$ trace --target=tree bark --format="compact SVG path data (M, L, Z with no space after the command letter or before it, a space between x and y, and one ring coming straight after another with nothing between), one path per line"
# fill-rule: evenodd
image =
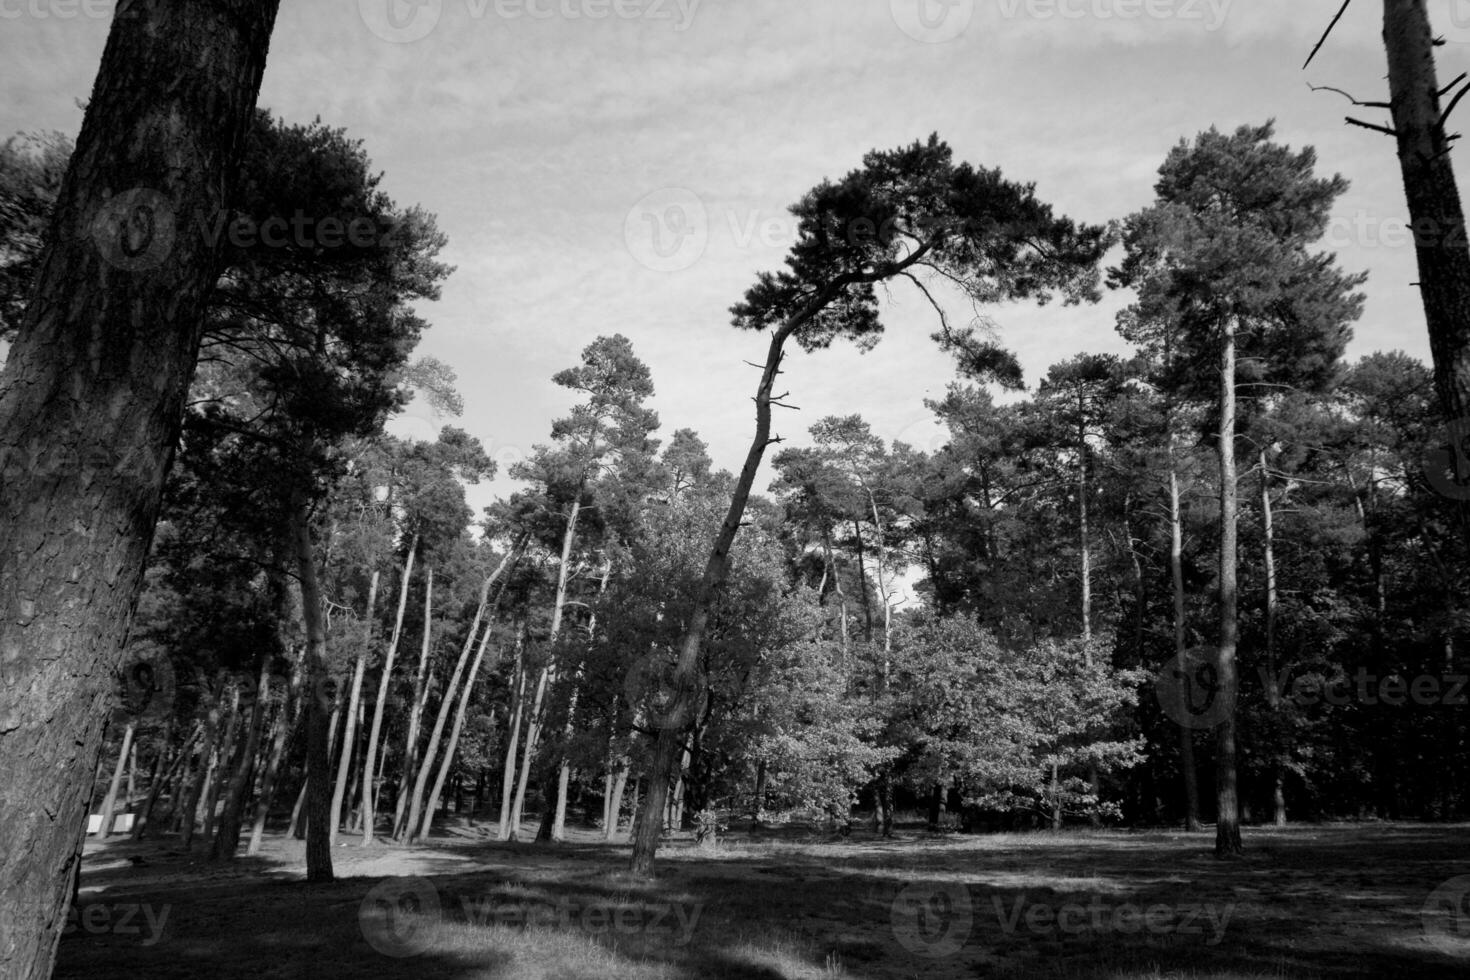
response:
M376 568L371 574L366 610L367 633L355 664L349 695L342 749L340 753L335 785L330 809L331 843L335 846L335 838L341 822L342 808L351 774L361 693L367 662L371 652L375 607L380 575Z
M1236 427L1236 320L1228 315L1223 324L1221 342L1219 447L1221 530L1219 569L1219 600L1220 632L1217 665L1218 695L1226 700L1228 707L1224 719L1216 730L1217 747L1216 770L1217 818L1216 856L1222 858L1234 857L1242 853L1236 765L1236 695L1238 688L1236 654L1238 638L1237 543L1238 510L1235 449Z
M326 633L317 565L304 495L298 490L292 496L292 529L307 644L305 657L307 740L306 862L308 882L325 882L334 880L331 849L331 798L330 743L331 737L329 680L326 667Z
M362 813L362 847L373 844L375 830L375 802L379 784L374 768L377 757L385 709L390 687L393 666L407 604L409 586L420 537L416 533L411 542L404 566L394 627L385 657L379 682L378 695L374 708L373 720L366 747L363 766L361 809Z
M1424 0L1385 0L1383 34L1387 56L1392 120L1411 224L1415 231L1420 291L1428 328L1437 396L1446 418L1453 423L1470 418L1470 244L1450 154L1451 145L1441 106L1432 42L1433 37Z
M206 5L178 0L133 0L114 18L79 136L55 205L27 311L0 378L0 693L0 821L8 845L0 853L0 975L25 980L49 976L60 937L106 717L180 425L184 400L197 357L204 305L218 275L218 243L197 232L227 207L245 134L253 116L278 0L224 0Z

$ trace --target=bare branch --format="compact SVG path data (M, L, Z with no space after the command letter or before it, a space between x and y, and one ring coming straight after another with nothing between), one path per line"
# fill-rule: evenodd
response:
M1303 65L1303 71L1308 67L1318 52L1326 42L1331 33L1343 16L1352 0L1344 0L1343 4L1314 47Z
M1390 136L1397 138L1399 134L1394 129L1387 127L1362 121L1351 117L1346 117L1346 122L1353 125L1383 133Z
M1460 88L1448 105L1442 112L1438 121L1438 126L1442 129L1451 114L1459 103L1470 89L1470 83Z
M1348 99L1355 106L1387 109L1391 111L1392 103L1384 102L1370 102L1360 101L1344 90L1331 86L1319 86L1308 84L1310 91L1327 91L1339 94Z

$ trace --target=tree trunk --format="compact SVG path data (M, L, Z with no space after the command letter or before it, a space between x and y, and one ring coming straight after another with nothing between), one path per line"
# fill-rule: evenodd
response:
M99 833L99 838L104 839L108 838L112 831L114 812L125 765L132 747L136 724L130 720L126 726L117 761L101 811L102 823Z
M134 841L142 840L153 815L156 804L163 788L171 783L183 763L187 760L192 744L202 730L198 724L171 760L167 759L168 754L167 737L149 788L149 793L142 812L134 824L132 835ZM169 762L167 769L160 772L165 761Z
M605 822L604 833L604 840L612 841L616 835L620 818L621 809L629 772L628 767L625 763L617 771L612 783L612 795L607 807L608 816Z
M291 520L307 644L305 654L307 741L306 861L308 882L325 882L334 880L331 847L331 797L330 744L331 736L329 680L326 667L326 634L317 566L305 496L298 490L293 495Z
M1410 218L1415 232L1420 291L1428 328L1437 395L1446 418L1453 424L1470 418L1470 244L1466 237L1465 219L1450 156L1451 144L1443 116L1433 52L1432 33L1424 0L1384 0L1384 32L1393 123ZM1463 450L1454 446L1455 462Z
M195 824L195 816L215 754L220 726L220 710L217 700L211 700L205 719L205 737L199 754L199 771L190 782L190 787L183 801L180 848L187 851L191 846Z
M48 977L65 920L69 875L85 829L91 783L132 610L138 592L198 350L204 305L218 275L218 243L197 232L227 207L245 134L252 122L277 0L226 0L208 5L175 0L134 0L114 19L68 169L58 195L25 316L0 378L0 686L0 769L8 781L0 809L7 845L0 854L0 975L21 980Z
M241 714L239 682L232 682L231 705L227 723L224 727L224 737L216 747L215 760L210 768L203 806L202 841L212 848L216 825L220 792L225 784L227 773L233 772L233 763L239 753L240 736L243 728Z
M1183 657L1187 649L1184 585L1182 563L1182 522L1178 473L1173 457L1172 434L1170 434L1169 511L1171 538L1170 554L1173 608L1174 644L1176 657ZM1193 729L1181 724L1179 733L1180 763L1184 784L1186 830L1191 832L1201 830L1198 779L1194 751Z
M526 674L522 660L523 645L518 637L516 647L516 661L512 675L513 701L504 766L498 834L498 840L510 841L515 835L511 821L517 774L516 765L519 739L525 700Z
M1218 692L1228 706L1224 719L1216 730L1217 746L1216 769L1217 818L1216 855L1222 859L1242 854L1237 786L1236 745L1236 696L1238 688L1236 656L1238 628L1237 607L1237 529L1238 519L1235 448L1236 429L1235 358L1236 321L1228 315L1223 323L1221 353L1219 453L1221 528L1219 578L1220 636L1217 664Z
M529 777L540 734L544 726L544 714L548 689L556 682L556 644L560 634L566 599L571 557L581 505L580 490L573 502L564 537L551 625L547 643L549 653L547 665L541 671L528 722L515 801L512 812L511 828L513 837L518 830L523 810Z
M425 837L432 822L434 807L450 766L458 733L490 634L488 622L477 652L475 640L481 624L485 621L490 589L512 563L512 552L508 550L496 569L484 580L475 614L459 657L443 693L427 748L414 784L410 801L407 836L410 840L416 835ZM454 709L461 679L471 652L475 652L474 665L466 679L453 737L422 822L424 828L419 830L421 816L425 813L422 804L426 787L433 771L439 746L450 712Z
M635 829L630 867L635 875L651 876L660 836L661 816L683 745L684 734L695 717L697 705L703 693L699 670L699 650L716 599L726 583L730 570L730 551L741 524L754 480L771 437L771 409L775 381L780 373L784 343L800 324L820 310L830 300L819 294L804 312L773 331L764 368L756 396L756 431L733 493L731 503L711 551L680 645L673 682L674 690L657 736L649 770L648 786Z
M1267 452L1263 447L1259 454L1261 473L1261 497L1263 532L1264 564L1266 583L1266 608L1265 651L1267 668L1270 680L1266 686L1266 697L1275 722L1275 738L1283 739L1287 738L1287 730L1281 723L1281 691L1277 682L1276 637L1279 608L1274 543L1274 526ZM1279 756L1273 768L1273 821L1275 826L1287 826L1287 817L1285 795L1285 757L1290 750L1290 745L1281 744L1274 747Z
M418 744L422 714L426 700L432 652L432 624L434 568L426 562L424 618L420 660L416 671L413 695L410 706L403 758L402 774L399 779L392 836L397 840L403 840L407 834L405 823L407 802L418 762Z
M335 838L341 823L342 808L351 774L361 693L367 662L371 652L375 607L380 575L376 568L371 575L366 608L367 632L357 658L351 683L342 744L330 810L330 843L335 846Z
M374 708L373 720L366 747L363 765L361 809L362 815L362 847L373 844L375 829L375 809L376 793L380 785L375 768L392 674L392 670L407 604L409 586L420 537L414 534L404 565L394 628L385 657L379 682L378 695Z
M218 830L211 843L211 859L233 860L238 846L243 812L257 761L264 722L265 708L270 688L270 653L261 656L258 686L252 707L240 760L234 769L227 787Z
M263 835L285 751L302 713L300 690L303 681L304 659L304 650L298 654L292 673L286 695L276 719L276 724L270 756L262 776L247 855L253 856L259 853L263 840Z

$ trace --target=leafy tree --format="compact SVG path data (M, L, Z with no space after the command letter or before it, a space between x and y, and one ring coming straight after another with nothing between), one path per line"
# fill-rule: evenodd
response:
M934 137L897 150L867 154L862 167L836 182L823 182L792 208L800 231L782 273L764 273L732 312L738 328L770 331L771 342L756 396L756 432L701 580L700 591L680 641L674 696L660 726L631 865L636 874L650 874L660 835L656 817L662 812L685 732L700 700L698 665L700 647L716 597L729 577L731 547L740 527L756 473L771 438L771 411L781 398L775 389L787 340L794 339L806 350L821 349L843 336L870 348L882 330L875 285L904 278L932 298L920 275L928 274L956 285L975 303L1031 298L1044 301L1055 290L1078 302L1095 294L1096 263L1104 246L1104 231L1055 217L1027 186L1006 182L998 172L953 163L951 149ZM941 339L975 372L1015 380L1015 358L969 328L951 330L941 311Z
M1315 153L1309 148L1296 152L1271 142L1273 127L1245 126L1228 136L1212 129L1172 150L1160 168L1156 204L1129 219L1125 239L1126 255L1112 282L1137 287L1139 300L1119 318L1124 335L1156 351L1168 342L1178 343L1182 362L1192 367L1182 383L1187 390L1213 372L1219 378L1216 410L1220 485L1219 641L1216 662L1220 695L1233 706L1217 729L1217 856L1240 854L1233 703L1237 693L1237 386L1242 380L1258 392L1270 385L1322 386L1329 378L1363 302L1353 290L1365 277L1340 273L1332 256L1308 250L1325 233L1332 204L1347 186L1342 177L1315 178ZM1238 378L1237 362L1247 365Z

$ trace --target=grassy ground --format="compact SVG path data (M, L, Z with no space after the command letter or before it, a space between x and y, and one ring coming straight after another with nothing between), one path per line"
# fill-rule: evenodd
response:
M89 843L79 904L61 944L57 978L257 978L643 980L697 978L1097 978L1101 980L1470 977L1470 880L1450 882L1470 872L1470 826L1381 825L1247 829L1245 859L1219 863L1210 856L1211 835L1162 832L937 836L915 830L886 841L856 832L848 839L767 834L726 836L712 852L678 840L661 851L660 877L650 884L624 875L627 847L600 844L589 834L561 845L500 844L467 827L426 848L359 847L357 837L344 837L334 856L339 881L322 887L304 884L302 844L274 839L261 857L221 867L172 850L173 841Z

